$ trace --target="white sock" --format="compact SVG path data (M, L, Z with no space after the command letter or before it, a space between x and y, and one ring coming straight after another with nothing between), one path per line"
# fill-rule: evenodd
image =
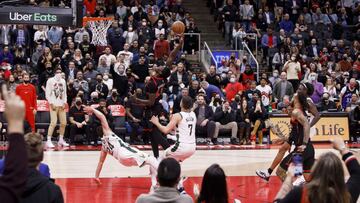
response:
M63 142L64 141L63 136L64 135L59 135L59 143L60 141Z
M51 136L47 136L47 141L50 142L51 142Z

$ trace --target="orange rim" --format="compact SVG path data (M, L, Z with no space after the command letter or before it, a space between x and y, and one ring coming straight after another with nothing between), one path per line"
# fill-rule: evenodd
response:
M83 17L83 26L87 26L85 25L89 22L98 21L111 20L115 19L112 17Z

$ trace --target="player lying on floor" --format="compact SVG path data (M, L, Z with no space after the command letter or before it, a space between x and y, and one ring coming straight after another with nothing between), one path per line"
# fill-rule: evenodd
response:
M84 107L84 111L89 114L93 114L100 120L103 132L103 137L101 138L102 144L101 152L95 175L95 181L100 184L101 184L99 177L101 171L105 160L108 154L112 155L116 159L123 165L129 167L133 166L137 166L141 167L145 165L150 165L150 170L152 186L155 186L157 183L156 179L157 173L158 162L155 157L149 155L135 148L130 146L126 143L111 130L109 126L105 116L99 111L91 107L87 106Z

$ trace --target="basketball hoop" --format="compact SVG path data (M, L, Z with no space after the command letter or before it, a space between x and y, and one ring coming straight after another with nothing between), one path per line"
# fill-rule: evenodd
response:
M83 20L83 26L89 25L88 26L92 33L92 39L91 43L95 45L96 46L106 46L108 45L107 40L107 32L108 28L112 25L113 19L112 17L84 17Z

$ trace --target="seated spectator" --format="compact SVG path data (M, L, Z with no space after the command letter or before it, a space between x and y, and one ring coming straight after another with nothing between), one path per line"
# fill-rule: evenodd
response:
M93 114L91 118L92 122L91 120L89 127L92 131L90 132L93 132L89 134L89 140L91 145L96 146L98 145L98 141L100 137L102 137L104 133L103 134L101 123L97 116ZM103 114L105 115L107 121L108 121L110 129L114 129L113 119L114 121L114 119L112 115L111 116L111 112L106 105L106 100L102 99L100 99L98 108L95 108Z
M277 110L279 110L283 112L283 113L287 113L287 108L290 104L290 96L286 95L284 95L284 98L283 96L282 101L277 104Z
M350 174L350 177L346 183L344 182L345 178L343 164L336 154L329 152L322 154L314 166L311 171L311 181L303 186L293 188L292 180L294 179L294 172L289 172L281 188L275 198L275 202L289 202L293 203L302 202L309 202L313 203L318 202L356 202L359 196L360 190L358 186L360 182L360 167L358 162L354 155L347 149L345 143L340 137L336 137L333 142L333 147L340 152L341 155Z
M357 94L353 94L352 93L351 98L350 102L347 105L345 109L345 112L349 112L355 109L356 106L357 108L359 100L359 95Z
M70 143L73 144L75 143L75 136L80 133L85 135L86 139L90 144L90 137L89 126L87 125L89 121L89 116L84 112L82 104L82 100L80 97L76 97L78 98L75 98L75 105L70 108L69 112L70 132Z
M181 194L177 189L178 184L180 179L181 169L180 165L175 159L171 158L166 158L161 161L159 165L158 170L157 179L160 187L156 189L150 194L142 194L137 198L136 203L157 203L162 202L183 203L193 203L192 199L189 195L185 194Z
M235 74L231 74L230 79L230 83L227 84L224 90L224 93L225 91L227 101L232 102L232 101L237 93L238 94L242 95L242 93L245 89L242 84L242 83L236 81L236 76Z
M89 61L84 68L84 75L83 73L85 80L86 80L90 83L94 83L95 82L96 76L100 73L96 70L93 69L95 68L93 62Z
M291 99L294 93L293 87L291 83L288 81L287 80L287 76L286 72L282 72L280 76L280 78L281 80L272 87L274 87L273 90L274 101L277 103L281 102L285 95L288 95L290 98Z
M214 85L218 87L220 87L220 80L221 80L219 75L216 72L216 67L213 65L212 64L209 68L209 72L206 76L206 80L209 84Z
M170 77L168 85L171 86L172 86L172 94L177 95L178 95L180 89L181 90L183 88L188 87L189 83L189 76L185 69L184 64L180 62L177 64L177 68L170 76Z
M358 140L360 133L360 102L357 102L357 104L355 108L350 111L349 121L350 123L349 125L350 129L349 129L352 133L350 137L351 141L354 142L358 142Z
M357 83L355 79L353 78L351 78L349 83L341 89L341 91L339 97L341 106L343 110L345 110L347 106L347 104L351 102L353 99L353 103L355 99L352 98L355 93L357 97L359 95L359 91L357 87L356 86Z
M197 202L210 203L227 203L229 202L228 197L227 185L225 172L224 171L218 164L213 164L206 170L202 181L200 194L195 194L195 198L197 196Z
M252 102L250 106L252 118L250 119L253 125L253 129L251 132L251 136L250 138L252 142L252 145L254 145L256 141L256 135L258 135L258 142L261 146L263 139L263 133L262 129L264 128L264 121L267 115L267 112L262 103L260 96L257 92L255 92L252 97Z
M231 109L230 104L228 101L224 101L223 105L216 108L216 110L213 117L213 121L215 122L214 141L217 138L219 134L219 130L231 130L231 144L238 144L240 143L236 140L237 136L238 128L236 121L236 112Z
M59 186L53 183L49 177L44 176L39 170L39 166L41 161L43 161L44 152L43 142L42 144L43 139L41 135L36 133L29 133L24 136L28 158L28 170L27 183L24 191L21 198L20 202L49 202L47 203L56 202L64 202L62 192Z
M337 107L335 102L330 100L330 96L329 93L324 93L322 96L322 101L317 105L320 112L332 110L337 110Z
M194 100L198 94L198 92L200 88L199 82L200 81L196 80L196 78L193 78L191 82L190 81L189 90L189 96L191 96Z
M222 98L224 98L224 96L220 89L218 88L220 87L217 87L208 83L207 81L203 81L200 83L201 89L202 87L205 91L207 96L207 100L210 101L212 96L214 95L212 94L217 94Z
M238 133L241 146L243 144L251 144L250 139L251 121L250 122L251 117L250 106L249 108L248 102L244 96L241 101L241 103L239 107L241 107L236 110L236 121L238 125Z
M196 130L197 134L200 133L206 133L208 139L211 139L212 143L216 145L217 141L216 137L214 140L213 135L214 137L213 133L215 129L215 123L212 119L214 113L211 107L206 104L205 98L202 94L197 97L197 107L193 110L196 115L197 119Z
M330 96L329 100L333 101L339 97L337 93L336 86L335 88L336 82L331 78L327 78L326 83L324 86L324 93L328 93Z
M257 93L257 95L261 95L261 93L257 88L256 89L257 85L256 81L251 81L251 84L249 89L245 91L244 95L248 101L251 101L254 94L255 93Z
M126 112L128 120L129 125L131 126L130 143L133 144L140 144L141 142L139 138L138 139L138 134L141 127L144 128L145 126L144 116L145 106L141 105L140 104L135 102L130 98L126 103ZM141 88L137 88L135 93L137 97L141 99L145 99L144 95Z
M180 102L181 104L181 99L185 96L189 96L189 89L187 88L182 88L181 90L181 94L179 96L178 95L174 101L173 108L173 114L177 113L181 111Z
M261 96L262 104L264 105L265 109L268 109L269 105L271 105L272 97L272 89L268 84L267 86L267 82L266 78L261 78L260 81L260 85L259 85L255 88L257 89L261 92Z
M107 100L107 106L114 105L121 105L123 104L123 100L121 99L119 93L118 95L117 89L113 88L111 91L110 97Z
M96 77L96 84L95 84L91 87L90 92L97 92L99 96L99 98L101 98L106 99L108 95L109 91L108 86L103 83L103 78L102 74L97 74Z
M0 64L4 62L8 63L12 65L13 63L14 56L13 55L10 51L9 48L9 46L5 46L3 50L0 53Z

